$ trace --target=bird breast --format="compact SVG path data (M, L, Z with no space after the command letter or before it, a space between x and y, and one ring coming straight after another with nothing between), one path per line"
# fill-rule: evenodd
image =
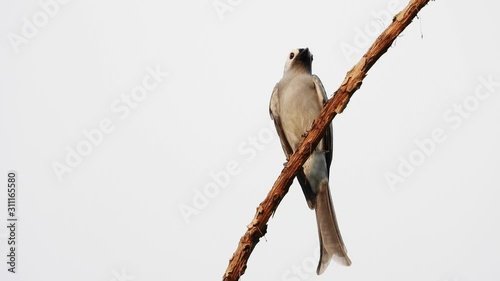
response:
M319 101L311 75L299 75L301 76L296 76L289 80L280 91L280 114L284 130L288 140L294 151L300 143L304 134L310 129L314 120L319 114L322 108L322 103Z

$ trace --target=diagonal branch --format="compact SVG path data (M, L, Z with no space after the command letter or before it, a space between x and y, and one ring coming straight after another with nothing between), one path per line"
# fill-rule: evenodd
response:
M366 53L354 67L348 72L346 77L339 88L334 95L325 105L319 116L314 122L311 129L307 135L282 171L272 188L264 200L257 208L256 214L252 221L247 227L247 231L241 238L237 249L230 260L226 271L223 277L223 281L234 281L239 280L239 277L244 274L249 257L261 237L266 233L268 220L276 210L280 202L288 191L291 184L299 169L305 162L311 153L310 147L316 147L324 134L328 125L330 124L335 116L343 111L355 91L360 88L363 79L366 75L368 71L375 63L388 49L397 37L411 22L417 14L430 0L411 0L409 4L399 13L394 17L392 22L383 33L379 36Z

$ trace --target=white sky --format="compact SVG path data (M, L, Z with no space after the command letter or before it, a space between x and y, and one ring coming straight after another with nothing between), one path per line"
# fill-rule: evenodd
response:
M282 168L284 157L268 115L268 102L275 83L280 80L286 56L292 48L309 47L315 57L313 69L331 95L363 52L376 37L372 33L389 24L385 15L395 6L399 10L408 2L395 0L311 1L71 1L65 4L41 0L52 4L44 8L36 1L3 1L0 5L0 170L3 180L0 196L0 217L7 218L7 170L18 171L18 239L16 274L9 273L5 262L0 268L0 280L220 280L242 234ZM350 268L332 264L323 276L315 276L318 241L314 213L308 209L299 186L295 183L270 221L266 237L256 247L242 280L494 281L500 279L500 199L499 158L500 83L480 81L500 81L500 50L498 7L484 1L432 1L375 66L345 110L334 122L334 159L331 172L332 193L341 230L353 264ZM6 260L8 235L5 218L0 226L0 260ZM106 131L90 145L82 131L95 132L102 125ZM67 152L78 148L86 154L78 164ZM218 14L213 4L233 5L230 11ZM198 214L182 215L180 208L190 206ZM69 167L58 176L53 165ZM396 179L391 187L386 178L390 173ZM210 174L218 174L223 181L216 182ZM121 99L133 97L128 107ZM348 56L342 47L356 51ZM139 92L145 84L150 90Z

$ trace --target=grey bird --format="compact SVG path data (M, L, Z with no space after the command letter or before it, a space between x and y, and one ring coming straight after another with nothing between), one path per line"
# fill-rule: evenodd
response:
M308 48L292 50L286 60L283 77L275 86L271 97L269 110L279 136L287 161L299 145L315 119L319 114L328 99L324 88L318 76L312 74L312 65L313 57ZM309 207L315 210L320 244L320 259L317 269L318 275L323 273L332 259L341 264L348 266L352 263L349 258L340 233L332 202L329 185L329 172L333 154L332 147L332 124L326 130L325 135L298 173L297 178L301 186Z

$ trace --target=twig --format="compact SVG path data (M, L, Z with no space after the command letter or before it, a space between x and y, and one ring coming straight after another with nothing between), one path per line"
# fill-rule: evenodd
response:
M316 147L324 134L328 125L330 124L335 116L343 111L355 91L360 88L363 79L366 75L368 71L375 63L388 49L400 33L410 24L412 20L417 14L430 0L411 0L409 4L399 13L393 19L393 21L377 39L366 53L354 67L348 72L346 77L339 88L334 95L325 105L319 116L314 122L311 129L306 136L295 152L291 157L266 197L257 208L256 214L252 221L247 227L246 233L241 237L238 247L230 260L226 271L223 277L223 281L234 281L239 280L239 277L244 274L249 257L260 238L266 233L268 220L276 210L280 202L288 191L298 170L305 162L312 152L310 147Z

